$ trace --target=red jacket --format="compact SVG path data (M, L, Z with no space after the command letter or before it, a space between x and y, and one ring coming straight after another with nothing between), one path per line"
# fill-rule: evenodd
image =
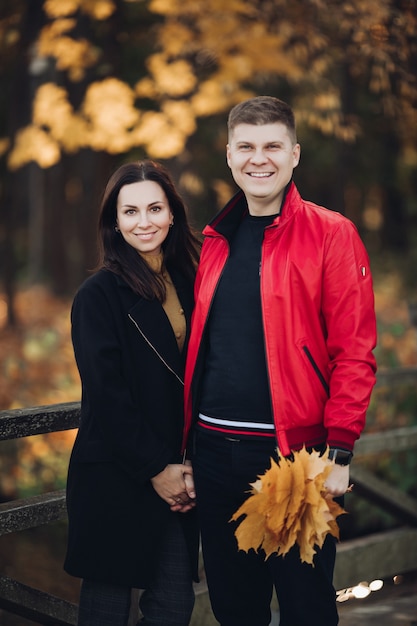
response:
M375 379L376 363L372 352L376 343L376 325L372 284L368 255L353 223L341 215L302 199L291 181L280 215L266 228L262 249L261 274L261 297L267 366L277 441L282 455L288 455L292 449L326 442L329 446L351 450L364 427L366 413ZM201 374L204 332L213 297L229 253L229 239L248 209L243 193L239 192L202 232L205 236L195 287L195 302L185 375L185 413L184 448L192 422L198 411L196 392Z

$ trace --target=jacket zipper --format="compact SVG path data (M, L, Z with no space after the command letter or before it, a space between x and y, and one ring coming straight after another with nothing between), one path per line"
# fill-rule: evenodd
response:
M201 349L208 322L209 317L217 289L224 272L227 261L230 255L230 247L229 242L225 236L218 233L217 235L225 241L227 246L227 255L220 274L217 281L216 285L211 298L209 309L208 309L203 329L201 334L201 338L197 355L194 368L194 373L197 368L197 364L198 364L201 357ZM190 389L192 400L192 415L194 415L195 403L196 398L192 387L192 385ZM213 235L210 236L213 237Z
M311 353L307 347L303 346L303 350L307 357L314 370L320 381L327 395L329 396L329 386L326 381L322 373L316 363Z
M274 414L274 409L272 399L272 390L270 374L270 368L267 351L264 314L263 297L263 287L262 283L263 277L263 257L265 234L261 244L261 259L259 263L259 289L261 309L262 332L265 358L266 372L268 383L269 395L272 419L275 427L275 434L278 453L280 449L282 435L282 431L279 430L277 420ZM271 224L264 229L264 234L267 229L272 228Z
M180 383L180 384L184 386L184 382L178 375L168 364L162 356L148 339L142 331L137 323L134 319L129 313L128 316L131 321L132 321L143 338L163 363L168 369L177 379Z

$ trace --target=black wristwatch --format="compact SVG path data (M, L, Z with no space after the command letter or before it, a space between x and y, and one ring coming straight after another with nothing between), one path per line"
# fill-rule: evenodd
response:
M342 449L336 448L330 448L328 458L334 461L336 464L344 466L349 465L353 456L353 452Z

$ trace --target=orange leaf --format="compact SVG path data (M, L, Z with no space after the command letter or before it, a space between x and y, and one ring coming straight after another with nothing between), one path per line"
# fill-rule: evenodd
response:
M304 449L294 453L294 460L282 459L277 463L271 458L271 466L260 479L251 485L252 494L231 518L237 521L243 514L245 517L235 531L239 549L247 551L252 548L257 551L264 550L266 558L274 553L284 556L297 543L300 549L300 557L302 561L312 564L317 547L321 548L328 533L338 538L339 530L335 518L345 511L327 494L324 485L327 477L332 469L332 465L327 458L314 451L310 454Z

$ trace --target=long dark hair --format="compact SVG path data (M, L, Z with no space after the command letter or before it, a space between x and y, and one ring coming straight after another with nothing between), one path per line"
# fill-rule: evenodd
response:
M164 256L164 265L169 268L174 267L189 279L194 280L201 244L188 223L185 204L176 189L168 170L159 163L149 160L126 163L118 168L109 179L104 192L99 215L99 267L106 268L123 277L132 290L147 299L157 299L164 301L166 294L163 280L142 258L134 248L126 242L120 233L115 230L117 214L117 201L120 190L123 186L133 183L145 181L155 181L165 192L174 219L174 223L162 245Z

